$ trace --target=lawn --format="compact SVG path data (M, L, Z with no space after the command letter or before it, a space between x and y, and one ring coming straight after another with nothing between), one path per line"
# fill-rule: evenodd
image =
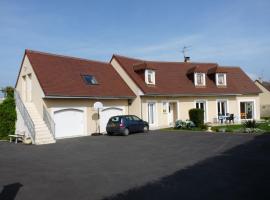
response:
M211 129L212 131L217 132L245 132L245 130L243 126L243 124L226 124L218 126L213 126ZM192 128L187 128L177 129L172 127L170 128L161 129L161 130L168 131L205 131L207 130L196 127ZM264 122L262 123L258 123L258 125L257 129L260 129L262 133L270 133L270 122Z
M244 132L244 128L243 124L226 124L228 125L217 126L213 126L212 129L213 131L218 132ZM270 123L268 122L261 122L263 123L258 123L257 129L259 129L263 132L266 133L270 133Z

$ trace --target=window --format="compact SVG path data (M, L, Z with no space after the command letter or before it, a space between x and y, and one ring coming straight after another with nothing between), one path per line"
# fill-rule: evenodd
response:
M217 101L217 112L218 116L225 116L227 112L227 101L225 100L221 100Z
M216 76L216 85L219 86L226 86L226 74L224 73L217 73Z
M205 86L205 73L195 73L194 76L195 76L194 81L195 79L195 85L198 86Z
M98 84L98 83L94 76L92 75L82 75L82 76L84 80L87 85L94 85Z
M168 111L168 103L167 102L163 102L162 106L164 107L162 109L163 113L167 113Z
M132 116L133 120L136 121L141 121L141 119L136 116Z
M114 122L119 122L119 117L115 117L111 118L111 121Z
M151 70L145 70L145 82L148 84L153 84L154 86L155 82L155 71Z

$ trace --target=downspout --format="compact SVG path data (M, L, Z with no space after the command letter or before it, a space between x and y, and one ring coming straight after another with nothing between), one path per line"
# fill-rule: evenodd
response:
M141 104L141 111L140 109L141 113L140 111L141 115L141 119L143 119L142 106L142 100L140 96Z

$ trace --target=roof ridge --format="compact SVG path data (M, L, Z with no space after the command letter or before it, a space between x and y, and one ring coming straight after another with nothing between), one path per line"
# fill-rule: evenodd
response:
M219 66L218 63L212 62L213 63L209 62L188 62L172 61L166 61L150 60L142 59L138 58L134 58L129 56L125 56L117 54L113 54L113 58L114 56L116 57L120 57L134 60L138 60L144 62L154 62L158 63L156 62L161 63L170 63L185 64L213 64Z
M109 62L94 60L83 58L76 57L72 56L64 55L53 53L39 51L35 50L25 49L26 55L29 51L29 53L34 53L46 55L51 56L66 58L76 60L88 61L93 62L97 62L99 63L111 65Z

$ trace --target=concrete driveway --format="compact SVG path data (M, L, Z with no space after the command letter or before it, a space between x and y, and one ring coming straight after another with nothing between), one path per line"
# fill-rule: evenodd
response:
M270 184L270 135L255 136L249 135L242 135L201 133L167 132L154 131L147 134L135 134L127 137L117 136L108 136L86 137L60 140L55 144L39 146L30 146L0 142L0 199L24 199L28 200L69 199L75 200L92 199L111 199L115 200L126 199L216 199L270 199L268 188Z

